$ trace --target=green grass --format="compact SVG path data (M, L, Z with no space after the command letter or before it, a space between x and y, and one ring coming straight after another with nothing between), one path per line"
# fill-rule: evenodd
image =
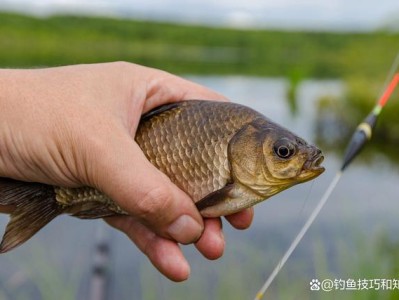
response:
M134 62L167 70L176 73L217 74L241 74L265 76L282 76L292 78L316 77L320 78L358 75L371 77L375 79L381 77L389 67L390 63L399 47L399 33L384 32L358 33L295 32L271 30L241 30L170 24L151 22L92 17L57 16L43 19L14 14L0 13L0 67L16 67L49 66L122 60Z

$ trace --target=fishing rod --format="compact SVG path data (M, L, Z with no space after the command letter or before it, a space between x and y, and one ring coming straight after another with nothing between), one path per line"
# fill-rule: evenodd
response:
M346 149L341 167L337 172L324 194L295 238L268 278L256 295L254 300L259 300L263 298L264 294L302 239L314 221L325 204L338 183L343 173L353 160L360 152L371 138L378 118L382 110L387 103L395 89L399 83L399 73L395 73L399 65L399 52L398 52L392 66L386 81L382 94L378 100L377 103L367 117L358 125L349 142ZM391 79L391 80L387 86L387 82Z

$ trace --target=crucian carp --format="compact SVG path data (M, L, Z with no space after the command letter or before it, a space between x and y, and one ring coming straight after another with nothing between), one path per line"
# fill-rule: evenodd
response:
M192 198L203 217L215 217L229 215L256 204L296 184L311 180L321 174L325 170L321 165L323 156L320 150L251 108L234 103L197 100L190 100L161 106L143 115L135 136L136 141L150 162L166 175L180 188ZM10 214L10 219L0 246L0 253L9 251L27 240L58 215L65 213L83 219L92 219L127 214L106 195L99 191L90 187L70 188L17 181L6 178L0 178L0 212Z

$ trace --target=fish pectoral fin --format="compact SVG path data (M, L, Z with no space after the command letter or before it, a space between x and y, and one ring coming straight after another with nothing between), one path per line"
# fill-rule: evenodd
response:
M99 206L99 204L97 203L87 203L80 205L75 205L77 206L71 208L70 214L75 217L82 219L94 219L108 217L117 215L117 213L104 204Z
M209 194L197 202L195 204L197 208L200 212L205 209L209 207L214 206L232 197L230 195L231 192L234 188L234 184L231 183L220 189Z
M221 189L214 192L208 195L196 203L196 205L200 213L204 217L217 217L230 215L236 213L257 203L267 198L256 193L244 186L238 183L232 183L227 185Z
M42 184L22 182L4 178L0 178L0 207L5 208L1 211L10 214L10 220L7 226L2 240L0 244L0 253L6 252L25 242L43 227L62 212L62 207L56 202L54 190L52 186Z

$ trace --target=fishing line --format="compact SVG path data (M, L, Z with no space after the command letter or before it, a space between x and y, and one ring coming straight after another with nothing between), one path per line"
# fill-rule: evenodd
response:
M298 214L297 221L299 221L303 215L306 207L311 195L314 184L314 181L311 181L311 184L306 197L302 204L301 209L300 209Z
M313 190L314 185L314 181L311 181L311 184L307 195L300 211L300 213L302 213L310 198L310 196Z
M255 296L255 300L259 300L262 299L266 291L306 233L332 193L339 181L343 172L357 155L371 137L374 128L376 124L377 118L398 84L399 84L399 73L395 73L399 65L399 52L398 52L389 72L383 91L377 103L371 112L362 123L358 126L351 139L346 150L341 168L337 173L331 182L326 191L293 241L264 284Z
M394 77L395 73L398 69L399 65L399 52L398 52L390 69L386 78L382 89L379 95L379 97L383 97L382 96L387 88L387 87L389 83L390 79Z
M275 268L265 283L256 295L255 300L260 300L263 296L269 286L282 268L305 234L314 221L317 216L329 197L336 186L338 182L341 177L342 173L340 170L335 176L328 188L319 202L302 228L293 241L288 249Z

